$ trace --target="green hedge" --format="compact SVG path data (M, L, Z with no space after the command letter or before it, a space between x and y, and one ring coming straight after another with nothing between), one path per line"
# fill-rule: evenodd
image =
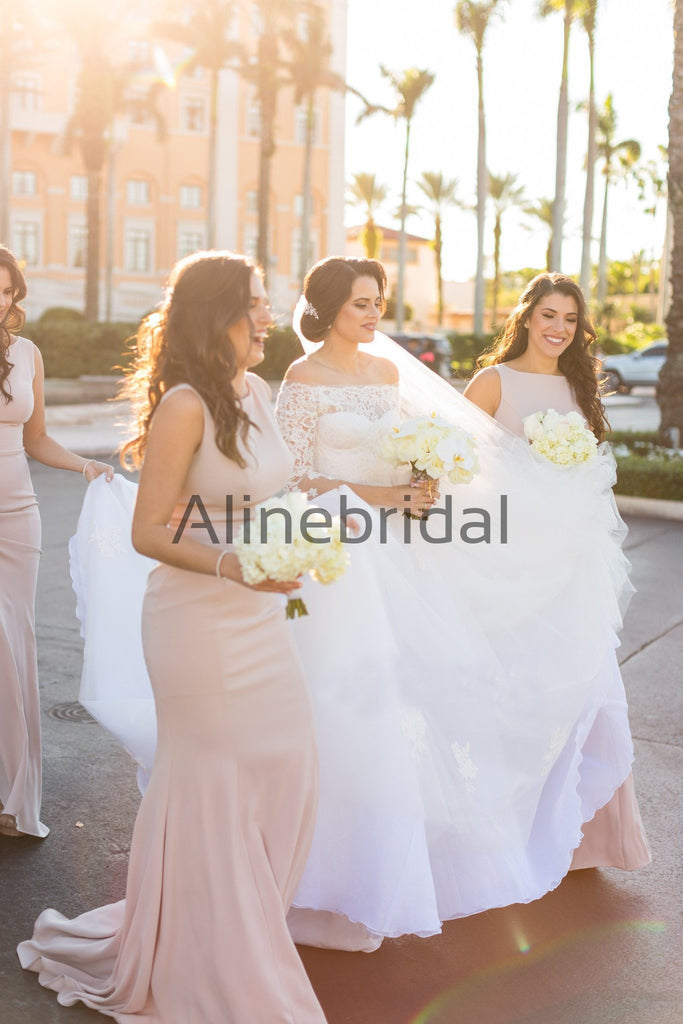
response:
M281 380L290 364L303 355L303 350L300 342L292 328L278 328L272 331L266 340L265 353L265 358L263 362L254 368L254 372L267 380Z
M108 375L119 376L122 368L130 367L132 352L126 341L136 332L137 324L129 323L88 323L79 314L69 310L54 309L42 316L38 321L28 323L22 332L35 343L40 350L45 364L46 377L74 379L84 375Z
M451 367L455 375L462 377L470 377L476 368L476 359L484 351L491 346L496 335L488 334L478 338L473 335L455 332L449 332L447 336L451 347L452 356Z
M683 459L678 460L654 459L643 456L632 455L626 458L617 458L617 482L614 489L617 494L677 501L683 501Z

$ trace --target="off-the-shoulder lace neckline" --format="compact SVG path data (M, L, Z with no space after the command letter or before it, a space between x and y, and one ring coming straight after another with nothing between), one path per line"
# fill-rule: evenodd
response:
M394 384L324 384L308 382L290 381L283 381L283 387L293 387L298 386L312 388L317 388L333 390L362 390L375 389L379 390L388 389L398 389L398 383Z

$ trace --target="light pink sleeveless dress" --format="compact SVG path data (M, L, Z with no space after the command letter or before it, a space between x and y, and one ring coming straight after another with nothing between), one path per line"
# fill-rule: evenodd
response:
M631 870L645 866L652 859L642 823L631 773L606 804L582 827L583 838L573 857L571 869L601 866L610 866ZM568 380L563 376L518 371L503 363L495 366L501 385L501 400L494 418L514 433L524 437L523 418L535 412L552 408L563 415L573 410L584 415L576 400L573 390ZM601 749L599 737L589 734L584 754L587 762L592 758L610 758L609 749Z
M4 387L11 392L12 400L8 402L0 395L0 800L5 813L14 815L20 832L40 837L48 835L48 829L39 819L41 796L41 749L40 712L34 622L34 611L41 538L40 518L23 443L23 427L33 413L34 345L25 338L14 338L7 354L12 367Z
M125 900L90 911L70 922L52 909L39 916L32 939L18 946L22 966L39 972L41 984L58 991L58 1002L69 1006L78 1000L124 1024L324 1024L324 1018L284 920L306 862L316 815L318 774L313 722L304 678L280 595L255 591L233 582L160 564L150 574L143 608L142 627L144 651L156 705L159 743L150 780L134 828ZM226 495L232 495L239 516L244 504L256 504L279 490L291 474L292 460L272 417L269 389L259 378L249 375L249 392L242 405L253 422L244 469L224 456L215 445L213 420L204 406L204 434L170 525L175 530L192 495L200 496L222 547L226 547ZM186 527L193 538L212 543L210 530L190 527L202 519L195 512Z

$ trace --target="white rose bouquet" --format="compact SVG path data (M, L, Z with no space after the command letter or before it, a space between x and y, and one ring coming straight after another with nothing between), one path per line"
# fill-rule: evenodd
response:
M597 438L587 427L581 415L574 411L562 415L552 408L544 411L538 411L524 418L523 422L525 434L534 450L555 464L565 466L587 462L596 455L598 446Z
M468 432L433 414L428 417L419 417L408 420L382 440L381 455L396 465L410 464L412 470L412 479L417 480L437 480L446 476L452 483L470 483L479 468L475 438Z
M308 572L316 582L328 584L342 576L350 559L341 540L339 517L332 519L326 511L311 505L303 493L291 493L269 499L256 507L247 532L243 527L234 543L244 580L249 584L257 584L268 578L282 582L293 581ZM306 606L301 598L289 598L286 607L287 618L308 614Z

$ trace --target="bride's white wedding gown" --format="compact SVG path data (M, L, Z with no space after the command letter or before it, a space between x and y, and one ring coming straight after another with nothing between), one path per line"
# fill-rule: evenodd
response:
M411 523L411 544L405 544L403 518L391 516L383 538L378 514L346 487L317 496L316 503L337 511L343 494L369 537L351 548L351 566L344 578L327 587L305 582L304 596L310 615L291 624L306 667L315 715L321 774L319 811L312 851L293 906L327 912L309 930L293 918L294 937L324 945L347 945L334 921L359 922L375 936L434 935L444 920L539 897L561 882L582 839L581 826L606 804L628 776L633 755L624 694L614 652L619 614L617 599L626 585L626 563L619 546L623 530L610 494L615 464L606 450L592 466L565 473L534 458L520 439L488 434L487 420L465 402L469 429L474 422L480 441L481 472L472 484L450 488L456 531L451 544L430 544L419 538L419 523ZM82 703L149 769L154 744L153 712L135 639L136 607L147 570L128 539L135 487L117 477L109 487L90 485L72 549L72 569L85 640ZM405 482L409 474L380 458L379 441L401 419L398 388L391 386L330 388L286 383L278 401L278 422L296 458L296 478L321 476L377 485ZM491 514L489 542L465 543L460 533L462 522L482 522L482 508ZM93 641L127 619L126 642L111 649ZM508 496L504 525L501 521L501 495Z

